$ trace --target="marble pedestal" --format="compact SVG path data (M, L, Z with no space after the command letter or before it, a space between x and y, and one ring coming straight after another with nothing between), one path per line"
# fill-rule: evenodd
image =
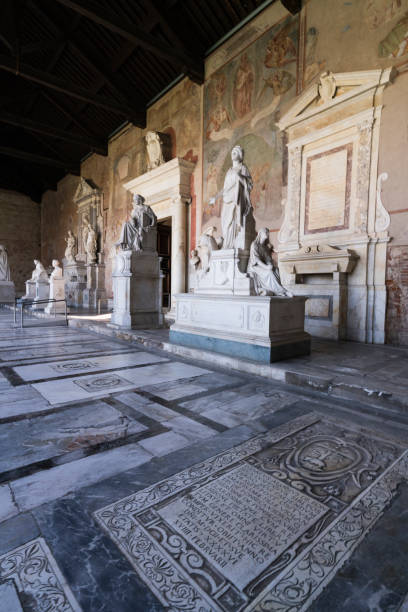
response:
M0 281L0 303L2 303L9 302L14 303L15 295L15 289L14 282L10 281Z
M36 281L35 286L35 296L34 301L32 306L32 310L43 309L46 307L46 303L37 303L48 299L49 299L50 289L50 284L48 280L47 281Z
M86 268L87 272L86 276L87 280L87 284L82 293L82 304L84 308L89 308L96 309L98 305L98 300L106 297L105 292L105 264L99 263L89 263Z
M21 297L21 300L26 301L30 301L35 299L36 297L36 281L30 279L25 282L26 290L26 291L25 295Z
M249 251L244 249L222 249L211 252L211 262L209 271L203 275L197 274L195 293L200 294L225 295L241 295L246 296L255 294L253 284L253 280L247 276L246 272L249 256Z
M310 353L310 336L304 330L305 297L266 297L254 296L177 294L176 320L170 329L170 341L174 343L242 358L268 363Z
M65 293L68 306L82 306L83 302L83 293L87 286L87 271L86 264L81 261L77 261L70 263L64 262Z
M65 299L65 282L64 278L50 279L50 292L49 297L50 299L61 300ZM48 314L61 313L65 313L65 306L64 302L49 302L44 310Z
M156 251L148 249L141 251L122 250L116 255L115 270L112 276L114 303L110 326L117 328L159 328L163 323L163 316L161 310L161 295L162 291L159 258Z

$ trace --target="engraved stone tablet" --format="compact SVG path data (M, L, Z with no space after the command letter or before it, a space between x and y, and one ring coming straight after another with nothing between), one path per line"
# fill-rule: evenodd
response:
M307 161L306 180L305 233L310 233L339 230L348 228L349 219L351 173L352 145L349 144L309 157Z
M244 463L189 495L179 499L161 509L159 513L171 526L188 540L235 585L242 589L276 558L283 550L328 511L327 507L252 466Z

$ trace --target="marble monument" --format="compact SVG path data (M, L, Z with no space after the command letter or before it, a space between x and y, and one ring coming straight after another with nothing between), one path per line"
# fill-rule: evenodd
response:
M44 305L37 304L35 303L41 300L45 300L49 298L49 280L48 275L41 261L35 259L34 262L35 266L30 279L26 281L26 294L20 299L28 301L33 301L32 309L44 308Z
M153 328L158 327L162 324L161 303L161 284L160 263L157 251L157 219L151 208L145 204L145 199L140 194L135 194L133 198L133 208L129 220L123 224L120 237L116 245L119 249L115 259L115 268L113 274L113 289L114 303L110 326L122 328Z
M11 279L10 269L8 259L8 255L6 247L4 245L0 245L0 302L14 302L15 296L15 287L13 282Z
M49 282L50 288L49 296L50 300L65 300L65 281L63 275L63 271L58 260L54 259L52 262L53 270L50 276ZM65 306L64 302L49 302L44 310L48 314L61 313L65 313Z
M273 263L269 241L269 230L265 227L256 234L250 195L253 183L249 170L243 162L244 152L240 146L235 146L231 151L232 167L227 171L222 192L223 203L221 212L222 238L215 239L215 227L207 228L199 240L197 249L193 250L191 264L195 270L195 293L183 293L176 296L176 319L170 330L170 340L174 343L208 350L262 362L268 362L310 353L310 337L304 330L305 297L292 297L290 292L282 286L278 272Z

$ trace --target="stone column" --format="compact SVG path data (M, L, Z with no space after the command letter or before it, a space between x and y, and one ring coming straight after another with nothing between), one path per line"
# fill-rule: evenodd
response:
M174 312L175 308L175 301L174 296L178 293L184 293L186 285L186 246L187 224L187 200L181 196L178 196L172 200L173 209L172 228L172 244L171 267L171 311Z

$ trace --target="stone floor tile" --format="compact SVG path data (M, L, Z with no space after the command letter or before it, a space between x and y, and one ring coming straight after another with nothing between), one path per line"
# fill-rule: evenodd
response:
M139 442L140 446L141 446L155 456L162 456L189 445L190 441L184 436L172 431L170 432L163 433L151 438L147 438Z
M10 518L16 515L19 511L17 505L13 499L11 490L8 484L0 485L0 522L5 521Z
M178 416L170 420L162 422L162 425L169 428L174 432L181 435L186 438L191 442L208 438L215 435L216 431L202 424L184 416Z

